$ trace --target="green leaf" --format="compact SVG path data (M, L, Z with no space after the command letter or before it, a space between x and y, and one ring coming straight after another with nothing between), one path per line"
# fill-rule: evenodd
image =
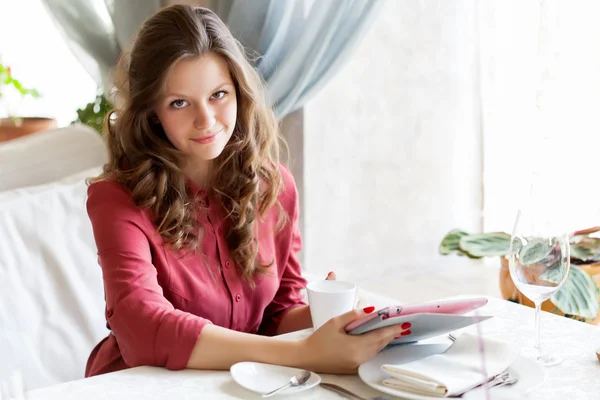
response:
M535 238L528 238L527 242L523 244L519 252L519 263L525 265L530 265L540 263L551 254L552 250L556 247L557 243L551 239L533 237Z
M441 243L439 247L439 252L443 255L447 255L452 253L456 253L460 255L466 255L458 246L461 238L468 235L468 233L464 231L456 229L449 232L444 238Z
M77 115L77 119L72 122L85 124L91 127L101 134L103 129L103 121L106 114L112 111L114 107L103 94L98 94L95 100L89 103L76 111Z
M465 236L460 239L459 248L463 251L475 257L498 256L503 256L508 254L510 246L510 235L503 232L495 232L493 233L487 233Z
M583 262L587 262L589 260L593 258L593 253L591 250L584 247L578 247L572 246L571 249L571 258L574 260L578 260Z
M583 263L590 263L600 261L600 239L591 237L584 237L579 240L575 243L571 243L571 258L576 261L579 261Z
M8 68L1 64L0 65L0 94L2 91L2 86L11 86L24 97L27 96L31 96L34 98L39 98L40 94L37 90L25 88L20 81L12 77L12 74L10 73Z
M30 89L32 90L28 90L28 94L32 96L33 98L37 98L41 97L40 93L35 89Z
M585 272L577 266L571 265L569 276L561 289L552 296L551 300L563 313L576 315L590 319L597 318L599 306L598 301L599 289L589 274Z
M9 83L13 85L13 87L23 95L26 94L26 90L19 81L18 81L14 79L10 78Z
M551 282L557 285L561 283L565 276L565 269L562 262L558 262L553 267L547 268L545 272L538 277L539 281L544 281Z

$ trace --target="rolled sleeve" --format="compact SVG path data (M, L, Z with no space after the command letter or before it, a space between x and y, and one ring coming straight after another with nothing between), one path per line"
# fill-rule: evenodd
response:
M116 339L125 363L131 367L143 365L161 366L174 370L185 368L195 344L204 326L210 321L177 309L164 297L162 289L157 280L157 271L152 262L152 255L149 239L143 228L148 223L141 211L133 202L129 194L118 184L111 182L97 182L88 188L87 210L91 221L98 250L98 258L103 274L106 302L106 318Z

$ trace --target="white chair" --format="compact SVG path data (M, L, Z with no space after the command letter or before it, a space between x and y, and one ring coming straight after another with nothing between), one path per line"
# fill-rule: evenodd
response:
M105 144L98 133L85 125L75 125L39 133L0 144L0 382L7 382L18 373L23 377L25 389L29 390L84 377L85 362L91 350L107 333L104 317L104 298L101 271L97 263L97 252L85 206L87 189L85 178L98 175L107 159Z
M85 208L87 186L84 179L98 174L100 167L78 173L60 181L0 193L0 355L0 381L6 380L16 371L22 372L27 390L84 377L85 363L92 349L107 333L104 317L104 297L101 270L97 263L97 252L90 223Z
M86 169L104 164L107 159L105 144L101 136L94 130L87 125L77 124L70 126L37 133L17 139L0 143L0 192L12 189L37 185L61 179Z

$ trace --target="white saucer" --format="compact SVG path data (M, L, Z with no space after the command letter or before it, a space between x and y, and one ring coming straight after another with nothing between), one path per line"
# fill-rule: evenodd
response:
M301 372L300 369L253 362L242 362L236 364L231 367L230 371L233 378L239 385L251 391L258 393L262 395L288 383L291 377ZM320 376L311 372L311 376L308 382L302 386L286 388L276 395L290 395L307 390L317 385L321 382Z
M391 388L383 385L382 380L389 376L381 370L381 365L389 363L400 363L397 361L402 359L402 363L408 362L434 354L438 354L444 351L450 344L444 343L431 344L396 346L383 351L379 353L369 361L361 365L358 372L360 379L369 386L375 389L388 394L411 400L428 400L439 399L439 397L424 396ZM520 394L537 386L545 380L545 369L538 363L520 355L508 369L511 374L518 377L519 381L514 385L489 389L494 398L505 399L519 398ZM485 399L484 389L475 389L462 396L466 399Z

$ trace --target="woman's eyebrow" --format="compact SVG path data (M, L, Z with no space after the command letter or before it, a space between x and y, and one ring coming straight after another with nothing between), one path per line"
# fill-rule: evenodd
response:
M233 83L229 81L224 81L224 82L216 86L215 89L211 90L210 93L214 93L215 92L220 88L226 86L233 86ZM170 92L165 95L165 97L188 97L188 95L182 93L176 92Z

